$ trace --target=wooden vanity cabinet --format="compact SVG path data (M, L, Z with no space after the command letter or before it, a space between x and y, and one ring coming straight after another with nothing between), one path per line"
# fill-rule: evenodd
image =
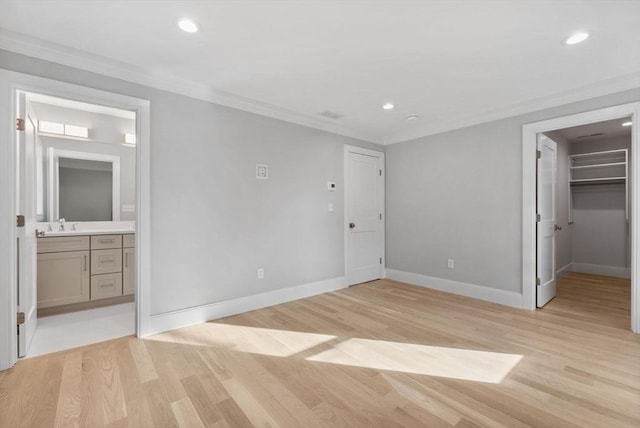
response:
M90 292L89 237L84 236L70 238L38 238L37 271L37 288L38 308L44 308L75 303L90 301Z
M135 234L117 234L111 235L72 236L38 238L38 267L37 280L39 309L130 295L135 293Z

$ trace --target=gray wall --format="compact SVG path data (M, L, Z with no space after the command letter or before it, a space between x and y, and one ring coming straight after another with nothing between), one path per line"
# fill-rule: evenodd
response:
M556 132L549 132L544 134L557 143L557 172L556 195L556 224L563 228L555 232L555 243L556 247L555 254L555 268L557 272L571 264L573 260L572 231L572 225L569 224L569 197L568 186L569 178L568 159L570 147L570 143Z
M629 224L625 218L625 187L621 184L610 184L608 185L599 185L574 187L572 191L574 220L573 229L573 262L619 267L630 267L630 231ZM631 149L631 141L630 136L610 139L601 139L590 141L583 141L571 143L571 154L585 153L608 150L621 149Z
M34 102L30 102L30 107L37 119L89 127L89 141L46 136L42 135L39 140L42 144L44 157L49 147L61 150L67 150L118 156L120 160L120 205L135 205L135 147L122 146L124 133L135 133L135 121L128 119ZM135 220L135 212L121 211L120 221Z
M387 147L386 153L387 167L386 193L387 197L387 268L470 283L502 290L522 292L522 125L528 123L640 100L640 88L589 100L426 137ZM447 258L455 258L455 269L447 269Z
M0 67L150 100L151 112L151 311L156 314L342 276L344 272L343 227L343 144L351 144L381 150L379 146L138 85L0 50ZM270 179L265 181L255 179L255 163L267 163L270 167ZM327 192L327 181L336 181L338 185L334 193ZM265 268L265 280L256 280L256 269ZM334 212L327 212L327 202L334 202Z

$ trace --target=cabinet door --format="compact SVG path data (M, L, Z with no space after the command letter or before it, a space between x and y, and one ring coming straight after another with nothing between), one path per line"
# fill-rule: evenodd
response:
M91 250L91 274L93 275L110 273L121 272L122 270L122 249L109 249L105 250Z
M96 275L91 276L91 300L95 300L119 296L122 296L122 277L120 273Z
M73 251L57 253L47 253L37 254L38 265L37 286L38 308L44 308L87 301L90 297L89 251Z
M135 248L124 248L123 251L123 295L129 295L135 293Z

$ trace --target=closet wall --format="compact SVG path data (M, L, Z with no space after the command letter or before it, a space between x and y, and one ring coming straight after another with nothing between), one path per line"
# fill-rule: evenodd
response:
M567 142L558 132L550 132L545 134L556 142L558 161L556 198L557 216L557 224L563 228L556 232L556 277L560 278L570 271L625 277L630 277L630 230L626 215L625 185L621 183L572 186L569 193L569 155L624 149L628 149L628 159L630 159L631 141L630 137L598 138ZM569 222L572 213L573 223ZM627 165L631 172L631 163Z
M630 230L625 211L626 199L624 184L608 184L604 185L575 186L572 188L573 206L572 242L573 270L580 272L605 274L623 277L630 277ZM631 143L630 138L626 137L615 138L576 142L570 144L570 154L576 154L619 149L627 149L630 155Z

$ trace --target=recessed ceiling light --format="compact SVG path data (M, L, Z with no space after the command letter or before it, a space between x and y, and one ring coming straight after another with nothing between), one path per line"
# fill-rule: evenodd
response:
M199 29L198 25L193 21L189 19L183 19L178 22L178 24L179 28L184 31L188 33L194 33L198 31Z
M391 110L395 107L393 103L387 102L389 103L386 103L381 107L385 110Z
M580 43L586 40L589 36L589 33L579 32L570 36L565 42L568 45L572 45Z
M410 115L409 114L406 118L407 121L414 121L418 119L419 117L418 115L414 114Z
M631 121L627 121L627 122L622 123L622 127L623 126L627 127L632 125L632 122Z

